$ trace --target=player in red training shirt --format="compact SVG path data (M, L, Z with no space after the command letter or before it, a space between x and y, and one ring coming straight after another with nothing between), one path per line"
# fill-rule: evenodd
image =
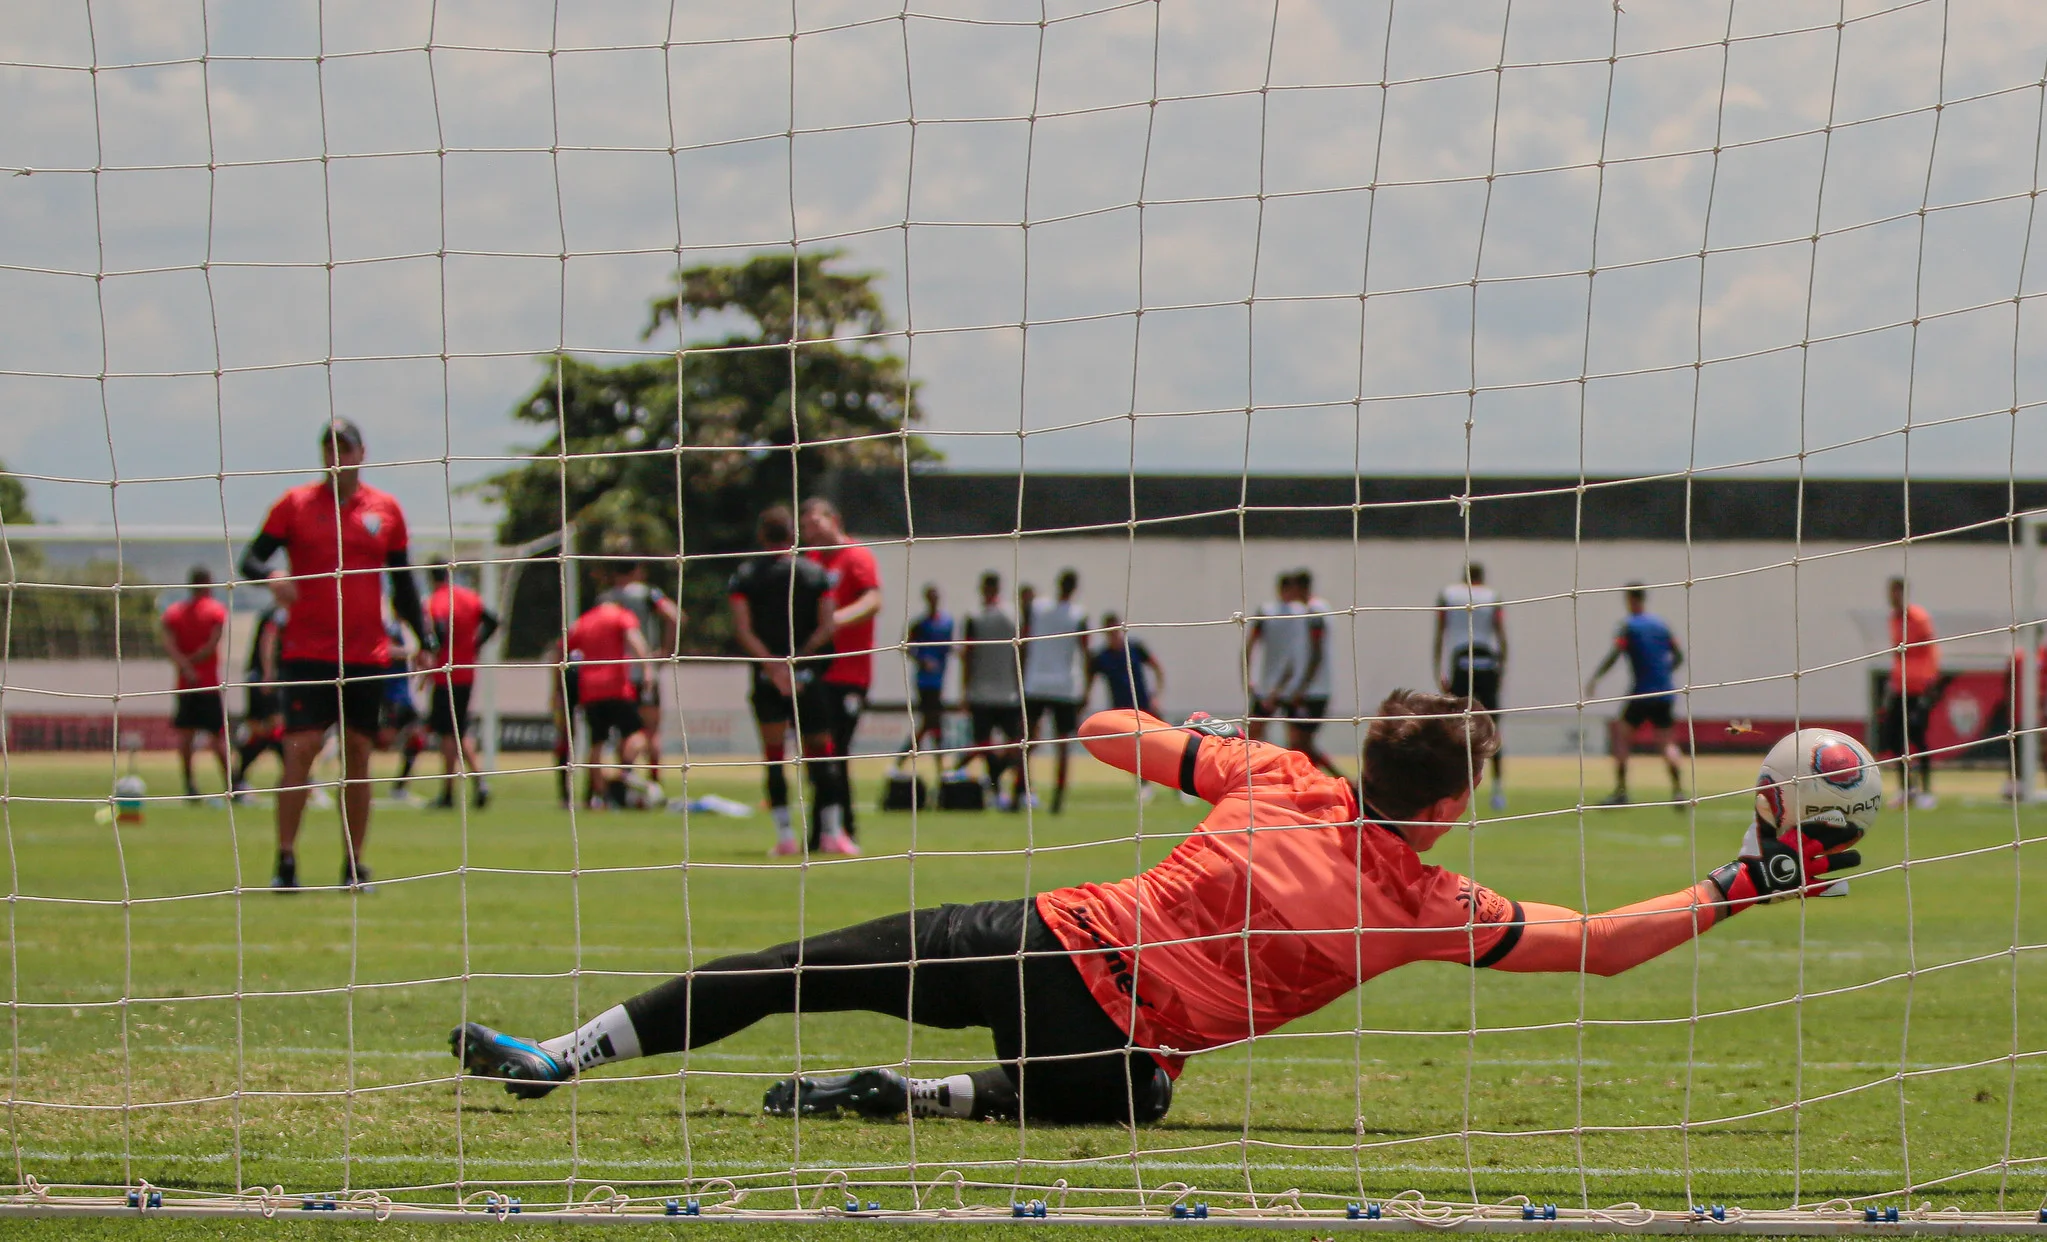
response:
M284 773L276 795L278 857L271 887L287 891L298 887L295 845L308 795L310 771L330 727L342 732L344 851L341 885L367 891L371 874L363 861L371 808L370 764L389 678L390 639L383 620L382 601L387 580L394 611L419 640L423 654L437 651L437 639L425 621L409 562L406 520L396 498L359 480L365 450L360 432L350 420L335 418L319 432L326 477L288 490L276 501L239 562L243 575L267 583L279 607L289 610L280 640L279 671L284 701ZM271 569L270 560L281 549L289 568Z
M448 779L434 805L441 809L453 808L458 774L472 774L476 778L475 805L480 809L488 805L489 793L470 720L470 705L480 648L496 633L501 623L475 590L452 579L447 566L435 565L429 572L434 587L426 603L426 615L438 638L442 656L428 677L433 689L426 729L437 738Z
M814 819L811 837L812 850L857 854L855 802L847 757L871 686L876 617L881 603L881 580L877 560L869 549L851 540L832 501L814 496L803 503L799 517L806 554L826 569L833 592L835 632L832 645L836 657L823 672L824 697L828 707L836 786L843 794L843 834L826 841Z
M588 765L585 804L593 808L624 805L626 789L624 777L637 761L641 724L639 683L635 671L644 668L651 655L634 613L619 604L601 601L581 615L562 640L561 649L574 669ZM601 765L602 753L607 744L613 744L621 771L616 779Z
M1031 899L932 908L888 917L762 951L720 958L605 1011L576 1031L538 1044L469 1024L452 1039L469 1072L501 1079L512 1094L533 1097L592 1064L703 1046L798 1005L804 1013L870 1010L941 1028L991 1027L999 1066L942 1078L912 1079L888 1069L778 1082L764 1101L766 1112L977 1117L1018 1114L1059 1123L1152 1121L1164 1114L1186 1056L1241 1042L1313 1013L1368 979L1412 961L1447 961L1518 972L1615 974L1665 952L1769 895L1815 891L1858 862L1851 830L1810 824L1777 838L1757 829L1756 852L1677 892L1590 917L1563 907L1517 902L1419 857L1465 818L1474 778L1498 742L1490 718L1467 698L1398 690L1381 703L1366 736L1359 786L1322 772L1302 754L1248 739L1203 717L1180 729L1132 709L1098 713L1082 725L1083 742L1099 760L1214 803L1212 812L1165 860L1133 879L1047 891Z
M228 619L227 608L212 594L212 573L201 565L190 570L188 596L168 606L160 619L160 631L165 652L174 666L176 692L173 727L177 734L179 757L186 798L198 797L192 766L197 734L205 733L221 770L224 789L232 789L219 656Z

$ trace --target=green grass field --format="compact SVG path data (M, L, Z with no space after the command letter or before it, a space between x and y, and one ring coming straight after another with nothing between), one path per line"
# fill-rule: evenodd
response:
M269 893L270 812L154 803L139 827L96 823L93 802L109 788L107 760L25 756L7 767L9 1078L2 1180L304 1191L376 1188L427 1201L499 1186L538 1204L606 1185L645 1195L688 1179L732 1178L757 1206L790 1208L833 1169L891 1208L950 1168L985 1186L967 1197L994 1204L1054 1181L1117 1192L1181 1181L1218 1200L1245 1191L1493 1200L1517 1194L1562 1204L1729 1202L1761 1207L1926 1187L1914 1201L2027 1208L2047 1189L2047 1163L1942 1180L2009 1160L2047 1159L2042 976L2013 949L2047 943L2047 897L2020 882L2038 870L2040 814L1997 803L1986 777L1958 777L1938 812L1890 812L1864 849L1873 869L1848 898L1754 912L1617 980L1507 976L1433 964L1403 968L1255 1047L1196 1058L1163 1122L1143 1129L765 1119L758 1107L767 1080L792 1069L981 1059L985 1035L916 1029L876 1016L822 1017L769 1022L697 1054L619 1065L533 1104L455 1078L444 1035L462 1017L547 1036L697 960L917 905L1017 896L1087 878L1119 877L1166 852L1201 812L1166 793L1142 807L1111 774L1089 773L1067 815L862 815L868 859L802 865L767 861L768 820L558 812L546 773L500 777L491 809L464 817L379 804L370 854L382 884L375 895ZM1517 897L1604 907L1677 888L1732 854L1746 819L1746 798L1711 798L1689 814L1658 806L1557 814L1577 802L1577 767L1523 762L1509 820L1448 837L1432 857ZM300 851L303 879L326 883L340 866L332 812L314 813ZM755 798L755 768L698 769L689 790ZM1708 792L1738 788L1752 764L1721 760L1701 771ZM153 791L175 787L167 764L146 766Z

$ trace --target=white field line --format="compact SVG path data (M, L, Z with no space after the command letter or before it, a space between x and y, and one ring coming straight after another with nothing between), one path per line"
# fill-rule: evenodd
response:
M721 1172L882 1173L902 1172L908 1165L835 1164L797 1167L772 1161L688 1160L681 1157L612 1159L593 1157L574 1162L565 1158L516 1159L472 1157L460 1161L464 1168L523 1170L575 1168L584 1174L611 1169L631 1171L664 1170L701 1178ZM1375 1175L1397 1173L1503 1176L1575 1176L1582 1170L1576 1165L1471 1165L1443 1163L1304 1163L1268 1160L1242 1161L1189 1161L1138 1157L1134 1162L1144 1169L1164 1172L1193 1171L1307 1172ZM232 1151L206 1154L22 1149L23 1160L133 1160L141 1163L211 1165L233 1162ZM1726 1176L1788 1178L1791 1172L1782 1166L1606 1167L1584 1167L1583 1174L1596 1177L1661 1176ZM1051 1161L1020 1159L928 1162L920 1167L1098 1166L1127 1169L1134 1161L1126 1154ZM349 1156L350 1165L397 1166L456 1162L453 1156L377 1154ZM336 1165L342 1157L275 1155L244 1149L240 1158L245 1162L297 1165ZM1901 1178L1903 1170L1872 1167L1802 1169L1803 1176ZM2015 1167L2008 1171L2012 1177L2047 1178L2047 1167Z

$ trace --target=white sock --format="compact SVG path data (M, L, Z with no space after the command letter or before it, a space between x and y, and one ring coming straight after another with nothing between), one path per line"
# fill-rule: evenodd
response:
M790 809L786 805L771 808L771 813L779 838L788 839L793 838L794 832L791 821Z
M623 1005L615 1005L571 1033L541 1042L540 1046L557 1057L571 1062L578 1073L601 1064L636 1058L641 1055L640 1040Z
M820 807L817 813L821 836L834 836L843 834L843 808L836 804Z
M942 1078L913 1078L909 1080L910 1113L917 1117L942 1117L972 1119L976 1088L970 1075L962 1073Z

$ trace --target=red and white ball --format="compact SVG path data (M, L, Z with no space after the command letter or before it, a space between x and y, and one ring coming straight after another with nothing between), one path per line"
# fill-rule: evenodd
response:
M1769 751L1759 773L1755 795L1756 817L1763 826L1782 830L1802 825L1829 811L1838 811L1843 824L1829 829L1814 829L1810 834L1831 852L1854 845L1870 829L1883 806L1884 790L1878 763L1863 744L1842 732L1820 728L1806 728L1780 739Z

